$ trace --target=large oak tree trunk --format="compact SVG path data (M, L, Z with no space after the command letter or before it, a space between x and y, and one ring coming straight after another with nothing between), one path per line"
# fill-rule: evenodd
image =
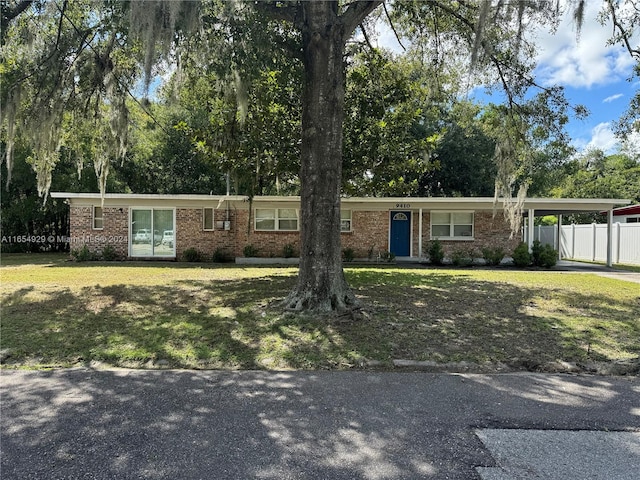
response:
M341 187L344 102L345 88L345 69L343 57L345 37L343 25L337 15L337 2L313 2L303 2L303 46L305 77L303 96L302 128L301 201L301 254L299 274L297 284L286 300L286 307L297 310L338 311L350 308L355 304L355 298L345 279L342 267L340 232L340 195Z

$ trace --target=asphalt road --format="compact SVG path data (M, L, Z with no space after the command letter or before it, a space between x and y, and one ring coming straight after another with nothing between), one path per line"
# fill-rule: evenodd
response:
M21 479L457 479L552 478L538 475L561 470L553 463L569 464L572 457L595 478L638 478L640 463L640 378L602 377L538 374L462 375L429 373L150 371L72 369L45 372L1 371L1 479ZM573 448L562 451L563 442ZM623 465L614 472L611 465Z

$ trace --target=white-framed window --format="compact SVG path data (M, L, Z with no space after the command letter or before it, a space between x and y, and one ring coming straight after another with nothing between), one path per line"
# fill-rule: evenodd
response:
M93 211L92 215L93 217L92 224L92 228L96 230L102 230L103 228L103 208L100 206L93 206Z
M297 231L299 223L298 210L290 208L276 209L257 208L255 211L255 231Z
M352 211L350 210L342 210L340 211L341 219L341 232L351 232L352 230Z
M210 231L214 230L214 209L212 208L203 208L203 230L206 231Z
M472 240L474 236L474 212L459 212L437 211L432 211L430 216L431 220L431 238L435 239Z
M170 208L131 207L130 212L130 256L135 257L175 257L175 208Z

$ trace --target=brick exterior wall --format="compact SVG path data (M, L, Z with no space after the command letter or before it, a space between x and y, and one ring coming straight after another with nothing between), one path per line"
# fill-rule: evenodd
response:
M371 250L374 259L380 253L388 250L389 232L389 211L352 211L352 231L341 233L342 249L352 248L356 258L367 258Z
M203 208L176 208L176 224L174 228L176 247L176 258L181 259L186 249L194 248L206 257L211 258L214 252L218 249L231 257L237 256L236 245L236 233L238 226L238 210L229 209L229 220L231 224L231 230L224 230L219 224L227 219L227 211L223 209L214 210L214 231L203 230Z
M119 207L103 207L103 229L93 229L93 206L71 206L70 211L70 230L71 250L81 249L85 244L92 253L101 253L105 246L109 245L114 248L119 257L125 258L128 254L128 209Z
M242 257L244 247L250 244L257 248L259 257L282 257L285 245L292 245L297 256L300 250L300 232L263 232L254 230L253 210L231 208L228 212L224 209L214 210L214 231L203 231L203 208L176 208L175 213L176 223L174 227L176 256L179 261L187 248L195 248L209 260L218 248L231 257ZM118 255L124 258L128 256L128 233L129 207L104 207L103 212L103 230L93 230L92 206L70 206L70 223L71 249L78 249L85 245L93 252L100 254L106 245L113 246ZM341 233L342 248L352 248L356 258L367 258L371 252L374 257L389 249L389 211L372 211L352 210L352 231ZM510 238L510 228L500 212L494 217L490 211L476 211L474 215L474 241L441 241L448 257L455 249L470 248L475 250L476 256L481 257L481 249L485 247L502 247L509 256L521 238L520 233ZM419 255L419 212L413 210L412 253L415 258ZM424 209L422 220L423 230L422 255L426 256L430 235L430 212ZM224 230L219 223L227 220L227 213L231 224L230 230Z

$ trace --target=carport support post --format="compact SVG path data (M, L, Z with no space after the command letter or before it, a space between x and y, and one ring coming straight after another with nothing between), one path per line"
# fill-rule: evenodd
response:
M558 260L562 260L562 224L563 218L562 214L558 214L557 219L558 219L557 226L557 242Z
M528 230L528 246L530 251L532 250L534 238L534 209L529 209L528 212L528 226L527 224Z
M422 259L423 245L423 210L421 207L419 210L419 227L418 248L418 259L419 263Z
M612 267L612 248L613 244L612 239L613 215L613 209L609 209L607 213L607 246L606 263L607 267Z

